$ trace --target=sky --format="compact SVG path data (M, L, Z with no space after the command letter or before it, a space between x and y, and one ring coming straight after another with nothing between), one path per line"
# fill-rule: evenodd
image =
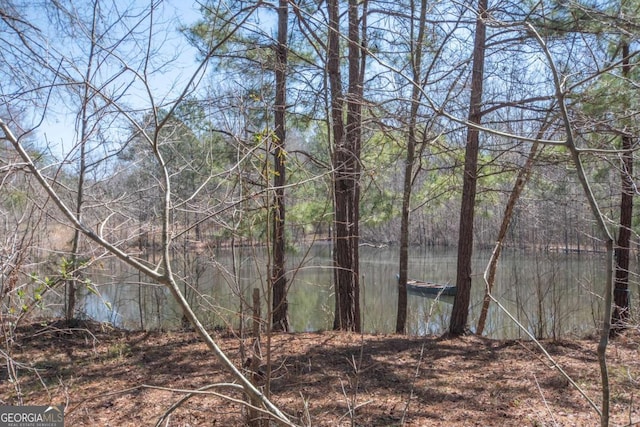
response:
M154 76L151 82L154 93L172 96L182 89L199 64L196 62L197 52L186 40L184 36L177 30L180 25L187 26L197 21L201 16L197 2L181 0L162 0L160 9L161 15L157 17L157 22L170 22L171 26L166 29L168 35L166 40L160 48L160 54L167 57L175 57L175 62L171 62L171 68L161 75ZM48 146L54 154L62 154L76 142L76 114L70 114L64 105L57 106L53 105L52 111L58 111L54 114L48 114L36 133L39 142ZM139 96L142 101L146 98L146 94L141 92L136 95L136 89L130 92L135 95L126 100L128 104L135 103L135 96ZM134 0L142 6L147 5L149 0ZM40 25L47 25L46 18L44 15Z

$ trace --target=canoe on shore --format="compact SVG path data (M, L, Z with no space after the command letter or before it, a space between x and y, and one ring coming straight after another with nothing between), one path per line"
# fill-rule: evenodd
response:
M455 296L457 291L456 285L444 284L439 284L431 282L414 280L407 280L407 288L408 292L418 295L429 296Z

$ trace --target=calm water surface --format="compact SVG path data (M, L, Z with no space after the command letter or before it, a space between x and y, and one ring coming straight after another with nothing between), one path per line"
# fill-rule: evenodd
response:
M579 335L592 330L600 324L601 294L604 277L604 257L596 254L521 253L508 251L503 254L493 295L529 330L536 335L545 337ZM174 270L184 279L182 285L188 299L208 327L231 325L237 328L241 312L249 320L251 289L258 287L265 296L267 266L263 249L240 248L233 255L231 250L220 250L213 254L191 254L174 262ZM93 271L100 297L87 293L82 307L87 316L128 328L172 328L180 325L181 312L165 288L146 281L135 272L115 261ZM288 255L290 320L293 331L312 331L332 328L333 308L331 245L318 244ZM364 331L374 333L389 333L395 330L397 299L395 276L398 270L398 248L374 248L365 246L360 248L362 313ZM412 248L409 266L409 277L443 283L455 283L456 257L455 249ZM447 329L452 301L439 301L409 294L408 332L412 334L438 334ZM470 328L474 330L480 310L484 288L482 274L490 256L490 252L476 251L474 263ZM516 338L526 336L505 313L492 304L487 321L486 333L495 338Z

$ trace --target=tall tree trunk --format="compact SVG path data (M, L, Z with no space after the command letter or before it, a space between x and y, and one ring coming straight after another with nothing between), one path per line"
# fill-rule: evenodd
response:
M276 47L276 64L275 77L276 83L275 106L275 127L274 176L273 180L275 192L272 220L273 220L273 241L272 289L273 295L272 302L273 306L272 315L274 330L283 331L289 331L288 315L287 286L285 263L285 237L284 233L285 213L284 187L286 180L286 168L285 163L286 159L285 142L286 134L285 117L286 103L286 80L288 21L288 0L280 0L278 12L278 43Z
M427 0L422 0L420 6L420 18L418 24L418 33L416 38L414 31L415 2L411 2L411 41L412 89L411 108L407 142L407 150L405 162L402 209L401 214L400 248L399 261L398 290L398 297L396 327L396 333L404 334L406 330L407 304L408 256L411 201L416 147L417 143L417 119L421 96L422 74L422 54L426 22Z
M350 0L348 12L349 27L348 68L348 93L343 97L341 83L340 62L339 1L329 0L327 4L329 20L328 51L327 69L331 92L331 114L334 145L333 157L334 183L334 253L335 309L334 329L360 331L359 272L359 199L361 128L361 113L363 86L364 57L360 37L359 0ZM346 126L343 117L345 101L347 107Z
M95 1L93 5L93 13L91 43L89 52L86 72L84 89L81 100L81 111L79 137L79 144L80 148L79 159L78 181L76 199L75 214L78 220L82 222L82 217L84 201L84 187L86 172L87 174L86 155L87 145L90 134L89 125L90 81L93 71L93 63L95 48L95 36L99 10L99 2ZM66 289L65 310L65 319L69 324L75 317L75 309L77 298L77 284L80 280L80 264L79 259L81 231L77 228L73 232L72 244L69 268L70 278L65 284Z
M340 66L340 51L339 44L340 40L339 25L339 0L327 0L329 23L327 50L327 71L331 95L331 130L333 141L332 161L333 169L334 201L333 253L334 271L334 284L335 306L334 329L339 329L342 324L341 312L342 308L341 279L345 275L339 271L342 263L342 254L348 252L347 241L343 239L346 233L344 224L345 220L343 202L344 196L341 189L344 172L342 172L343 165L344 135L343 108L342 90Z
M471 288L471 264L473 248L473 228L477 181L477 171L479 144L479 130L469 125L467 132L463 184L458 245L457 276L456 282L457 292L454 302L450 322L449 333L454 336L464 335L467 326ZM469 115L467 120L473 124L480 124L481 119L486 35L486 26L484 21L488 5L488 0L479 0L474 43Z
M489 306L491 299L490 295L495 281L495 277L500 256L504 240L507 234L515 206L529 177L539 146L537 142L532 144L525 164L519 171L504 212L495 247L491 257L487 272L485 293L481 310L475 334L482 335L485 327ZM542 132L539 132L538 138L542 138Z
M615 336L624 330L629 320L629 272L631 229L632 224L634 187L633 176L633 141L631 136L624 134L621 139L622 146L621 163L621 181L622 185L620 205L620 218L619 231L615 253L615 258L614 305L612 317L612 324L611 335ZM631 66L629 60L629 44L625 39L622 43L622 76L626 79L630 78Z
M504 240L506 237L512 219L515 206L529 178L539 147L539 143L534 142L531 146L526 162L518 172L516 180L505 209L493 252L485 275L486 284L483 302L475 334L482 335L485 327L493 287L498 264ZM546 119L541 128L538 132L536 138L541 140L548 126L548 122ZM550 111L546 117L549 117Z
M407 291L408 269L409 224L411 193L413 169L415 158L415 130L410 128L409 133L407 151L407 155L405 161L405 173L403 191L403 199L401 217L400 246L399 261L398 290L398 295L396 325L396 334L404 334L406 330L407 307L408 301Z

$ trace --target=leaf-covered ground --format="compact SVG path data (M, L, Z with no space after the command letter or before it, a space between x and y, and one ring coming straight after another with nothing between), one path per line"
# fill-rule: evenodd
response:
M597 413L572 385L556 371L531 342L490 340L473 336L454 339L321 332L274 335L271 339L273 370L271 384L272 400L300 425L327 426L552 426L600 426ZM185 395L185 391L232 380L193 332L144 333L117 330L95 323L85 323L72 330L61 328L59 324L36 323L19 329L10 348L19 382L10 382L6 366L0 377L1 404L65 404L65 426L130 426L155 425L163 417L162 426L239 426L244 424L242 405L211 394L194 395L168 415L168 410ZM611 344L608 355L612 389L611 425L626 425L640 422L640 332L631 331ZM552 357L600 408L600 379L595 340L575 340L544 344ZM217 340L238 366L242 366L239 338L216 336ZM229 391L231 397L242 401L240 393ZM266 340L263 336L262 351L266 353ZM224 393L226 388L213 388L215 392Z

